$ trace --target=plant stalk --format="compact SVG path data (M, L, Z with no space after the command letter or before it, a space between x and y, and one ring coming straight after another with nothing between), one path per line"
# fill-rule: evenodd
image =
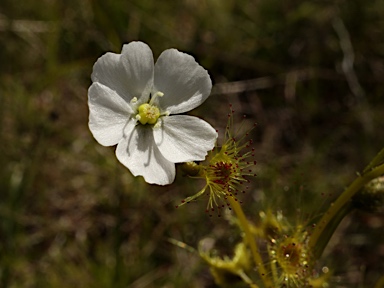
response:
M251 250L252 256L258 271L263 282L265 287L273 287L271 280L267 276L267 272L263 264L263 261L259 253L256 242L251 232L249 224L243 211L239 203L235 198L230 196L228 200L237 217L245 235L246 242L247 242Z
M324 237L328 234L329 224L335 219L333 218L338 218L338 214L342 212L343 208L360 189L371 180L376 178L384 174L384 164L380 164L382 165L376 167L362 175L359 175L351 184L338 198L329 208L320 220L313 231L309 240L308 244L316 259L320 257L327 243L320 243L318 242L324 241L328 242L331 237Z

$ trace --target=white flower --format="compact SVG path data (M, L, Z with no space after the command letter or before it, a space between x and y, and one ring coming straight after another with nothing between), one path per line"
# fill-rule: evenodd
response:
M117 144L116 153L118 160L130 170L134 176L143 176L148 183L163 185L172 183L175 177L175 163L204 160L207 152L213 148L217 137L217 132L206 122L196 117L184 115L174 115L192 110L204 102L210 94L212 84L207 71L196 62L193 57L174 49L165 50L154 65L152 52L147 44L140 42L132 42L123 46L121 54L107 53L98 59L93 68L92 78L93 82L88 91L89 117L89 127L94 137L101 145L110 146Z

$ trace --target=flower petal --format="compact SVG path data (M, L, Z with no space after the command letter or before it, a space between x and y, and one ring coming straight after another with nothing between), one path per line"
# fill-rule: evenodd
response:
M165 158L174 163L204 160L208 150L213 149L217 138L217 133L211 125L204 121L196 117L184 115L174 115L167 117L163 117L158 121L161 121L161 127L154 129L154 139L160 151Z
M95 138L101 145L110 146L117 144L123 137L123 130L130 117L133 112L129 104L122 99L116 92L101 84L96 82L91 85L88 91L89 119L89 128Z
M142 42L131 42L123 46L122 50L122 54L121 58L127 75L126 82L129 87L131 95L138 98L138 105L148 101L151 90L153 85L154 71L154 63L152 51L148 45Z
M153 74L154 64L152 52L147 44L140 42L131 42L131 43L124 45L122 49L122 54L107 53L100 57L94 65L93 72L91 77L93 82L98 82L103 84L113 90L128 102L130 102L133 97L137 97L142 102L147 102L153 83Z
M126 135L119 143L116 150L116 155L119 161L131 171L134 176L143 176L146 182L152 184L165 185L170 184L174 181L175 175L175 164L164 158L158 149L153 138L152 127L146 127L142 125L137 125L135 126L130 123L125 131Z
M154 87L152 93L161 92L165 95L156 99L158 101L157 105L164 111L168 111L172 114L182 113L193 109L202 104L207 98L211 91L212 85L210 77L207 71L195 61L193 57L187 54L180 52L175 49L167 49L159 57L155 65L154 80Z

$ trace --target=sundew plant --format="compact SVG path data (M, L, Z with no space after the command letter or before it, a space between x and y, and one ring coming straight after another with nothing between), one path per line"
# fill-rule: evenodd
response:
M76 287L150 288L287 287L384 288L384 170L384 81L384 0L350 0L324 1L302 0L190 0L168 1L145 0L23 1L0 0L0 186L0 288L59 288Z
M322 255L340 222L354 210L365 210L376 214L384 205L384 147L336 199L319 211L317 217L293 222L274 206L261 208L247 216L241 207L248 204L241 201L242 194L248 190L250 181L257 181L255 171L255 151L250 133L252 129L243 131L234 127L234 111L231 104L227 124L221 143L217 139L217 132L211 125L199 118L180 114L191 110L202 104L210 94L212 85L208 72L195 61L193 57L174 49L165 50L155 63L150 48L142 42L132 42L123 46L121 54L107 53L99 58L93 68L92 79L93 83L88 90L89 118L89 127L96 140L104 146L117 145L116 157L135 176L142 176L148 184L171 185L175 178L175 163L180 163L185 176L184 181L204 180L203 188L195 194L184 199L176 208L180 208L205 196L209 196L205 212L211 217L216 213L218 217L225 213L228 220L238 227L238 243L234 243L232 255L217 255L213 248L200 243L196 251L209 266L214 282L221 287L232 287L243 284L250 287L333 287L335 277L332 266L322 265ZM185 244L175 239L170 239L176 246L189 247ZM377 287L382 284L384 277L377 281ZM175 216L180 211L174 210Z

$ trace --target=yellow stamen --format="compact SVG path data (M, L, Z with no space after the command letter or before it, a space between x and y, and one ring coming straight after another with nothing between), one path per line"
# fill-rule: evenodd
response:
M160 109L155 106L154 106L147 103L140 105L138 109L139 112L137 116L139 116L140 117L136 117L140 123L144 125L147 124L156 124L157 121L160 116Z

